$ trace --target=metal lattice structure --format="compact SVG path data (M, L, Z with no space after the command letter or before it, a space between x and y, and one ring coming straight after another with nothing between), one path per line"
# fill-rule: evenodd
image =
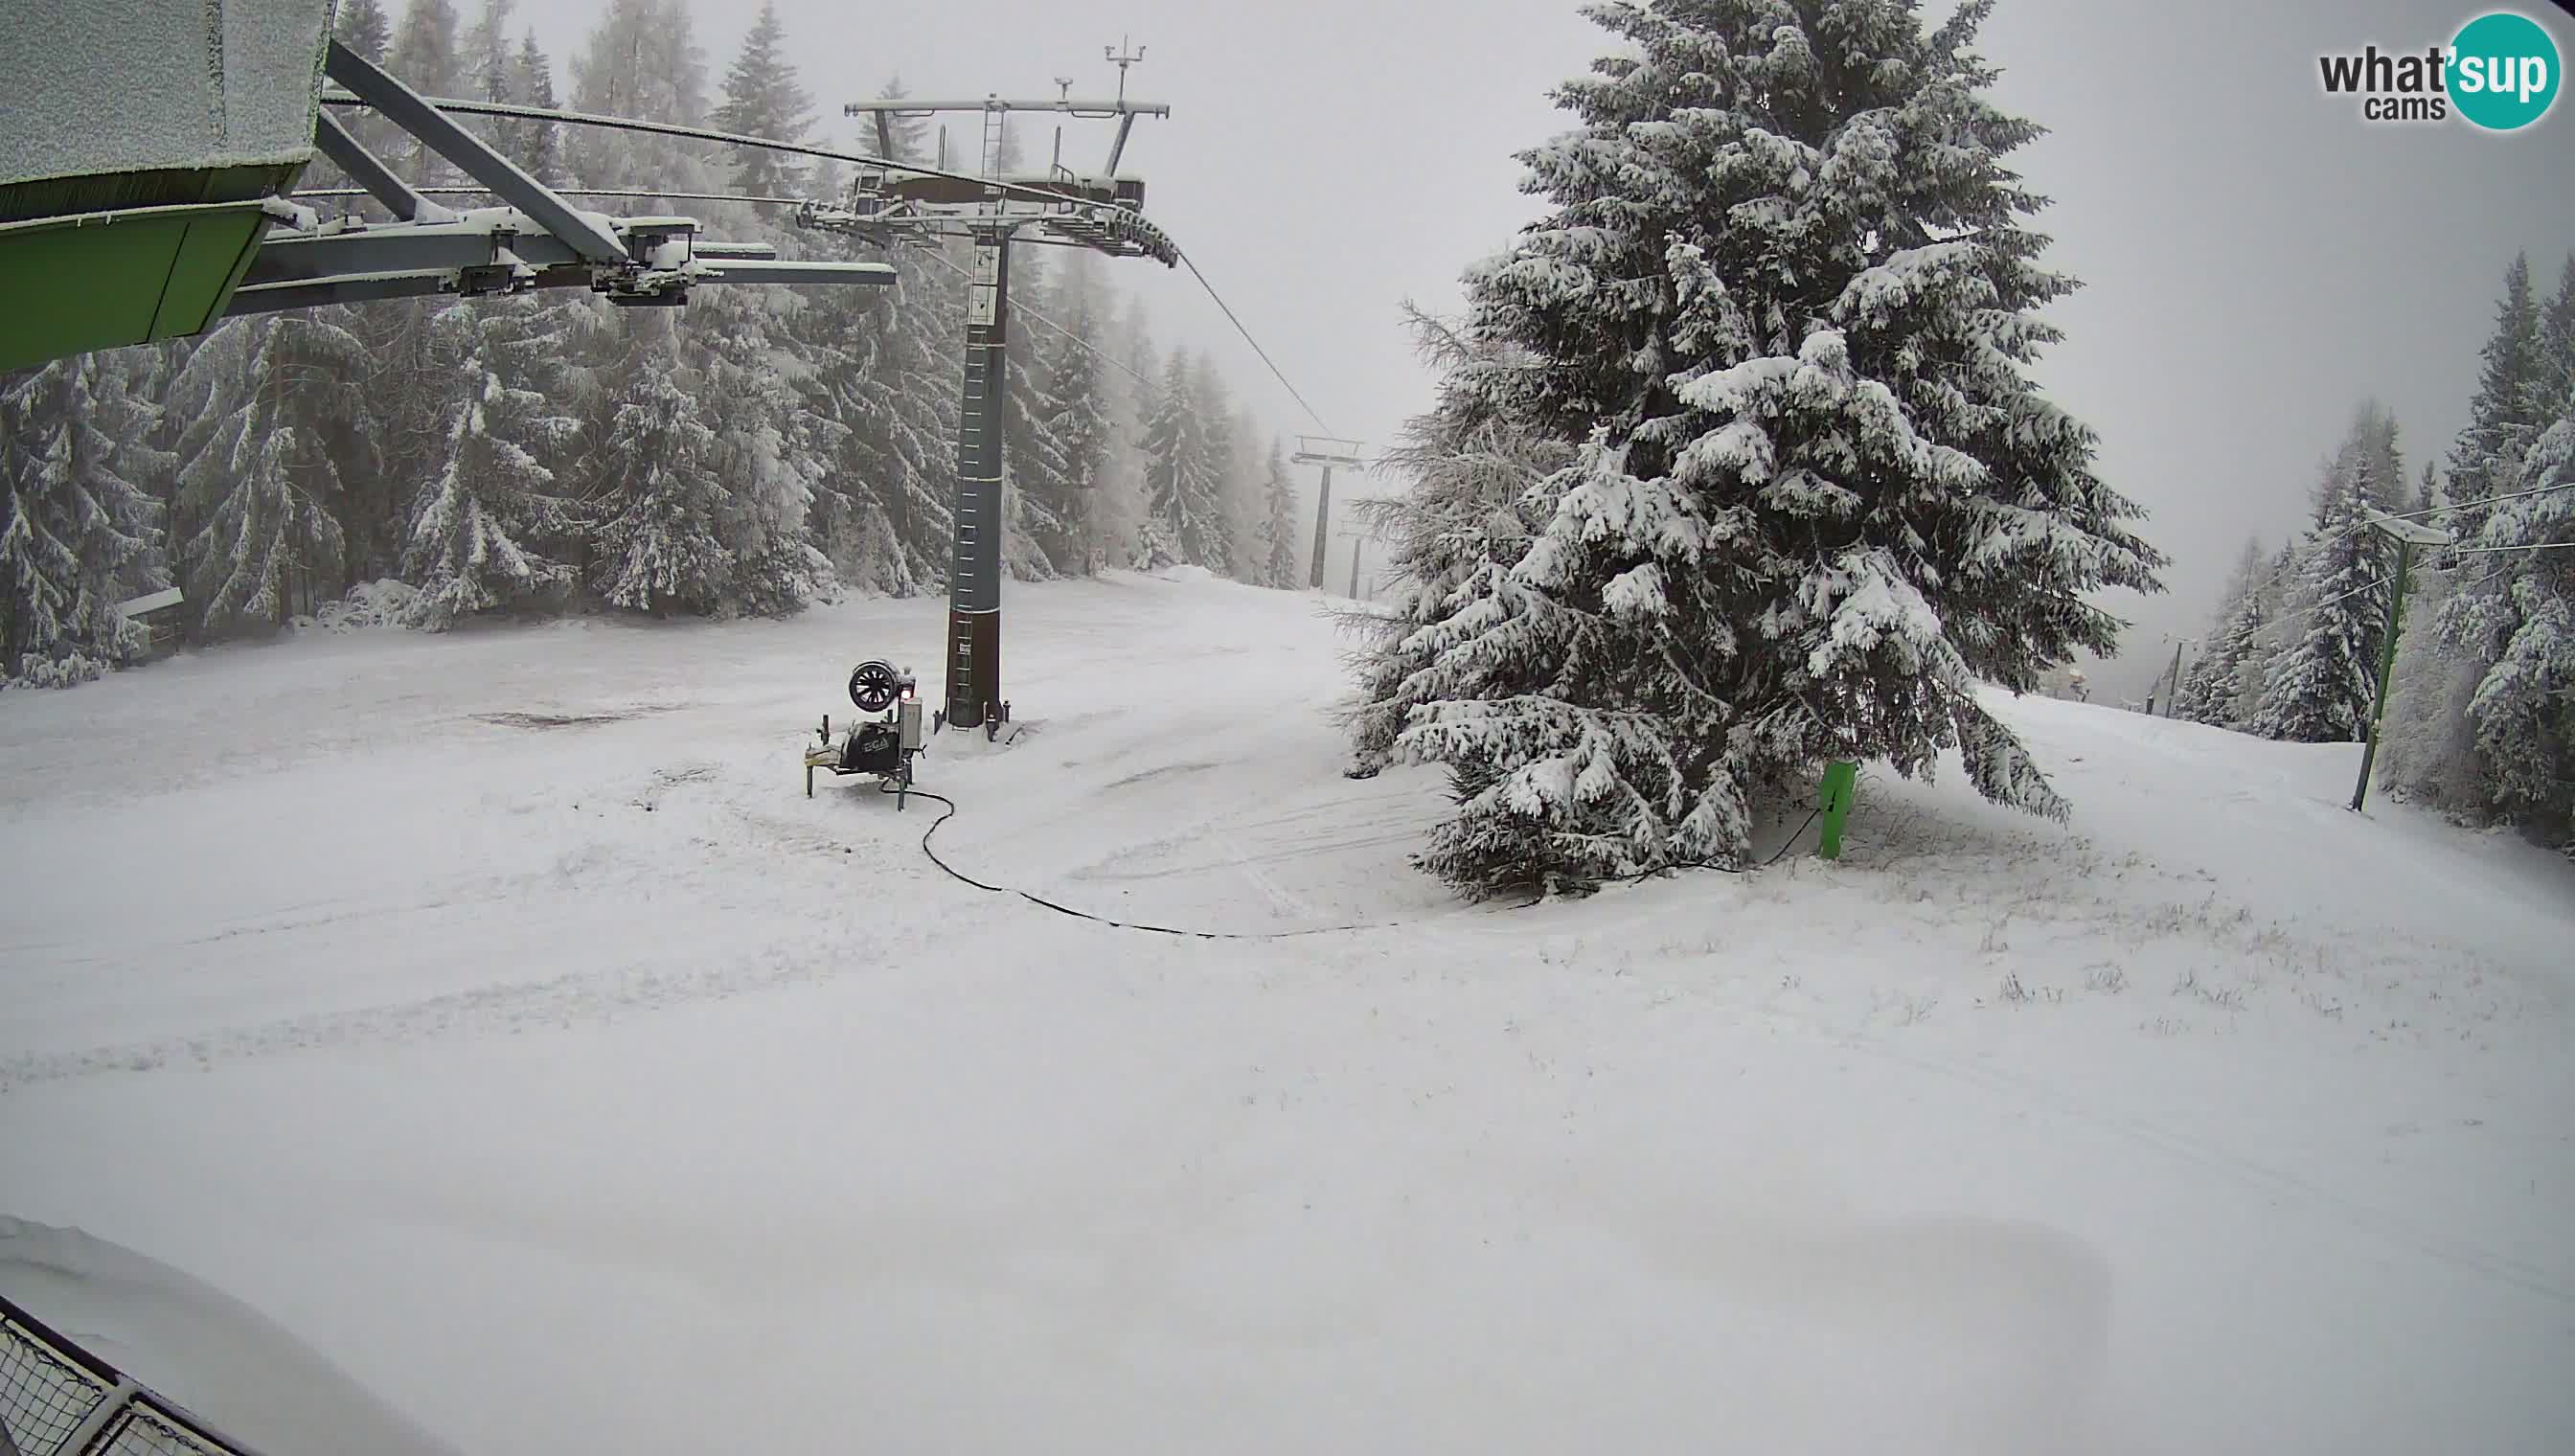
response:
M5 1298L0 1298L0 1456L260 1456L255 1450L225 1436L177 1404L155 1394Z

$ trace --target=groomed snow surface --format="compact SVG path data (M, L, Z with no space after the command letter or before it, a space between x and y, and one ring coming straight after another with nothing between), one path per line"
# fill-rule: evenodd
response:
M73 691L1 699L0 1213L138 1250L253 1306L424 1430L463 1452L932 1452L2529 1453L2575 1451L2574 879L2560 860L2384 802L2346 811L2355 748L2283 746L2084 705L1999 701L2077 807L2070 831L1979 804L1955 770L1930 787L1865 776L1840 863L1796 852L1756 876L1698 874L1532 909L1461 907L1403 861L1444 800L1428 771L1349 782L1325 709L1342 675L1315 599L1209 582L1125 578L1012 590L1004 659L1020 739L935 738L921 781L963 806L934 843L961 870L1121 918L1236 932L1374 925L1271 941L1184 939L1084 922L947 878L918 847L938 808L829 778L808 801L796 757L857 660L888 655L937 682L941 603L857 603L777 624L568 623L430 637L376 629L205 653ZM148 1289L0 1256L0 1288L277 1456L322 1388L300 1356L268 1387Z

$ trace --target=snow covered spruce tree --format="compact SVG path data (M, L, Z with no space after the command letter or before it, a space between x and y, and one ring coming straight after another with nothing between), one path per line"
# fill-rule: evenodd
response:
M173 524L183 585L199 633L219 634L235 627L288 623L296 609L348 588L345 533L334 509L349 479L375 475L382 464L367 347L326 310L234 320L197 343L169 387L173 413L188 422L178 441L178 521Z
M1053 508L1064 535L1047 544L1050 554L1068 574L1096 574L1101 568L1102 510L1116 437L1099 353L1102 336L1096 273L1078 256L1065 271L1057 302L1072 301L1065 323L1066 335L1056 337L1045 358L1053 412L1045 422L1061 456L1060 495Z
M2575 853L2575 563L2568 550L2575 547L2575 395L2569 395L2543 433L2492 479L2500 498L2492 504L2475 544L2489 553L2468 559L2457 594L2445 603L2438 623L2444 637L2486 668L2465 711L2479 755L2489 768L2487 811L2539 829Z
M113 664L132 656L141 633L117 610L144 570L159 523L157 503L126 475L124 451L102 427L99 376L114 367L96 355L56 361L0 380L0 681L64 662Z
M1478 336L1406 303L1403 313L1416 350L1439 380L1432 408L1408 420L1393 445L1380 454L1380 467L1406 485L1401 494L1355 500L1347 508L1388 550L1380 602L1339 614L1339 625L1359 641L1351 659L1358 690L1341 718L1352 738L1351 776L1369 776L1393 760L1413 711L1433 695L1500 699L1543 690L1545 665L1503 653L1446 665L1440 674L1426 672L1458 639L1451 621L1462 593L1490 594L1547 520L1545 483L1575 459L1572 447L1525 427L1504 390L1526 378L1533 356L1506 341Z
M1221 571L1229 565L1229 542L1222 498L1224 479L1198 393L1201 371L1186 349L1176 349L1168 359L1154 414L1145 427L1147 515L1143 567L1152 568L1184 563Z
M1275 436L1263 466L1262 479L1263 514L1259 526L1261 584L1275 589L1295 590L1299 584L1297 576L1298 496L1286 460L1282 443Z
M2316 524L2302 551L2297 589L2291 594L2284 648L2267 665L2254 731L2271 738L2305 742L2357 741L2362 735L2373 701L2387 590L2379 534L2369 527L2365 513L2372 491L2371 470L2366 458L2338 462L2328 470L2319 495Z
M775 2L764 3L722 83L722 99L710 117L717 129L792 142L802 142L812 127L813 97L802 85ZM791 154L741 147L732 154L732 190L752 196L795 195L804 184L806 168Z
M2213 727L2239 728L2249 720L2248 668L2259 668L2254 659L2262 623L2260 589L2268 561L2258 539L2248 539L2213 620L2205 651L2188 671L2177 707L2177 716Z
M2536 439L2555 402L2546 397L2550 363L2543 339L2544 321L2526 256L2517 256L2506 271L2504 298L2499 302L2495 330L2483 352L2478 389L2471 402L2470 421L2454 442L2450 462L2450 494L2456 510L2451 528L2465 536L2476 536L2486 521L2486 504L2502 493L2498 478L2519 472L2518 461Z
M1979 679L2021 692L2078 649L2111 650L2119 623L2083 597L2103 585L2154 591L2161 558L2121 525L2141 513L2092 474L2093 435L2037 395L2024 370L2054 333L2034 312L2075 285L2037 265L2045 241L2022 221L2042 205L2001 162L2040 129L1996 110L1982 94L1995 75L1969 48L1991 0L1971 0L1935 31L1903 0L1611 1L1585 10L1621 44L1555 95L1579 127L1520 157L1552 209L1467 279L1471 326L1539 357L1527 423L1581 446L1581 460L1550 482L1550 514L1524 555L1488 558L1448 595L1401 746L1450 768L1462 801L1420 862L1471 894L1527 883L1578 889L1604 876L1745 855L1757 805L1829 757L1881 758L1911 776L1954 745L1984 795L2052 817L2067 811L2013 735L1978 700Z
M579 429L576 421L553 408L543 390L529 387L566 342L563 330L547 327L548 316L534 300L511 299L450 303L431 324L449 365L460 377L441 427L431 477L422 485L408 535L405 568L418 588L414 624L437 631L475 613L530 604L571 583L573 570L557 558L573 532L573 517L544 458L558 451Z
M602 505L593 568L593 588L612 605L661 613L673 606L710 615L722 605L733 566L719 534L729 501L717 473L718 435L703 419L698 399L678 388L666 363L648 355L629 371L614 405L613 422L597 458L600 474L618 486Z

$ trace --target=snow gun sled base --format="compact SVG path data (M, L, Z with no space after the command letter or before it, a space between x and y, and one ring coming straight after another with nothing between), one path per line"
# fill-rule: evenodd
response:
M818 730L819 742L806 748L803 755L807 797L814 793L814 773L819 767L838 775L871 774L878 778L881 791L896 793L900 811L914 783L914 760L925 748L924 715L914 675L882 660L869 660L854 670L848 684L851 701L863 713L880 717L850 726L836 743L829 715L825 716ZM1008 718L1008 704L1002 704L998 715L986 724L989 738ZM933 731L946 727L945 712L934 715Z

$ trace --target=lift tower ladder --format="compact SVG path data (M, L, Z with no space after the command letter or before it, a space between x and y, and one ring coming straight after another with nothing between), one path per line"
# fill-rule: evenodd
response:
M981 183L906 173L895 167L861 169L844 205L806 205L797 215L801 226L854 235L886 249L964 235L973 245L958 447L944 714L947 725L993 730L1009 716L1000 673L1001 609L1011 241L1025 229L1054 244L1079 246L1113 257L1145 257L1174 268L1181 262L1178 247L1144 216L1144 182L1118 172L1130 131L1139 116L1168 117L1168 104L1134 101L1125 96L1124 69L1143 57L1106 53L1121 69L1120 93L1115 100L1074 100L1068 82L1055 100L1011 100L994 93L980 101L885 99L847 104L843 114L872 121L879 152L896 162L892 118L980 112L982 120ZM1043 171L1003 174L1002 153L1008 119L1014 113L1052 113L1068 119L1115 119L1120 126L1106 166L1097 174L1077 174L1059 160Z

